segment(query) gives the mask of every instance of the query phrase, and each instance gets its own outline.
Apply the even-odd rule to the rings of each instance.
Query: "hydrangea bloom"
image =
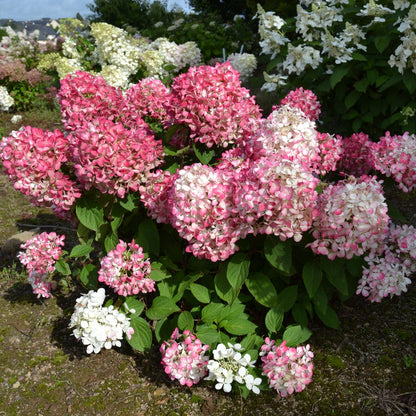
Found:
[[[120,347],[124,334],[130,339],[134,331],[130,324],[130,319],[124,314],[115,309],[113,305],[106,307],[102,306],[106,297],[104,288],[100,288],[96,291],[90,290],[87,294],[81,295],[76,301],[75,309],[68,326],[73,329],[73,334],[77,340],[81,340],[83,344],[87,346],[87,354],[95,353],[99,353],[102,348],[109,349],[113,346]]]
[[[155,283],[150,277],[151,268],[150,261],[146,259],[143,252],[143,248],[133,241],[130,244],[120,240],[115,249],[111,250],[107,255],[102,258],[101,263],[101,267],[98,273],[98,280],[113,288],[116,293],[122,296],[136,295],[139,293],[146,293],[155,291]]]
[[[245,384],[247,388],[257,395],[260,391],[258,387],[261,383],[261,378],[254,378],[252,374],[250,374],[249,369],[254,366],[255,360],[252,360],[250,355],[247,352],[243,357],[242,353],[243,349],[240,344],[234,344],[228,343],[228,349],[224,344],[220,343],[213,351],[213,359],[210,359],[207,366],[209,373],[205,380],[212,380],[216,382],[215,387],[218,390],[222,390],[227,393],[231,391],[233,382],[235,381],[240,384]]]
[[[379,253],[383,250],[384,240],[388,231],[389,218],[387,214],[388,209],[383,193],[381,183],[377,181],[376,177],[362,177],[358,179],[352,177],[347,180],[341,181],[334,185],[330,184],[318,198],[318,205],[319,215],[315,217],[311,233],[316,240],[310,244],[311,249],[318,254],[326,255],[331,259],[338,257],[345,257],[349,259],[355,255],[360,256],[368,251]]]
[[[310,350],[310,346],[303,347],[291,348],[286,346],[286,341],[284,341],[278,346],[275,345],[275,341],[266,337],[265,343],[261,348],[260,356],[263,363],[263,374],[267,376],[269,383],[269,387],[275,389],[283,398],[292,393],[303,391],[308,384],[312,382],[313,370],[313,364],[312,362],[313,354]]]
[[[67,131],[73,131],[81,127],[86,123],[99,116],[104,117],[110,120],[114,120],[120,116],[120,109],[123,108],[124,99],[121,91],[111,86],[100,76],[95,76],[86,72],[80,71],[73,73],[61,80],[61,86],[58,95],[59,104],[61,106],[62,120]]]
[[[312,121],[316,121],[318,119],[321,112],[321,105],[316,96],[313,92],[307,89],[306,90],[301,87],[296,89],[289,92],[280,102],[280,106],[287,105],[291,107],[296,107],[303,111],[303,112],[308,119]]]
[[[209,345],[203,345],[199,339],[188,330],[185,330],[182,335],[177,327],[173,332],[169,341],[164,341],[160,348],[162,356],[162,364],[166,373],[173,380],[178,380],[181,385],[191,386],[198,383],[207,373],[207,366],[209,357],[205,354],[209,349]]]
[[[146,173],[160,164],[162,160],[163,150],[161,142],[155,139],[148,126],[142,119],[137,118],[135,129],[127,130],[122,123],[116,123],[104,117],[98,117],[68,136],[73,154],[74,172],[80,182],[87,190],[94,187],[103,193],[115,194],[121,198],[130,191],[138,191],[140,184],[146,179]]]
[[[21,248],[25,251],[19,252],[18,257],[20,261],[27,269],[29,273],[28,280],[32,287],[34,293],[41,297],[47,298],[52,296],[51,292],[55,287],[55,283],[47,279],[55,270],[55,264],[62,254],[61,248],[64,244],[65,235],[59,236],[54,232],[48,233],[44,232],[34,237],[21,245]]]
[[[190,137],[197,141],[204,143],[209,147],[216,146],[226,147],[231,144],[235,143],[243,137],[251,133],[251,120],[260,118],[260,109],[247,89],[242,87],[239,78],[239,73],[227,62],[223,64],[216,63],[215,67],[209,66],[191,67],[187,73],[181,74],[174,79],[172,85],[172,97],[169,106],[170,113],[177,124],[184,124],[190,128]]]
[[[257,66],[257,61],[255,55],[247,53],[235,53],[228,56],[227,59],[231,66],[240,73],[241,82],[247,82],[253,74]]]
[[[363,175],[367,175],[374,166],[373,147],[374,143],[370,141],[370,139],[368,135],[362,132],[358,133],[354,133],[349,137],[344,138],[337,136],[342,146],[342,152],[341,157],[338,163],[338,169],[340,172],[359,177]]]
[[[407,132],[402,135],[396,135],[392,136],[387,131],[384,136],[380,138],[379,142],[374,144],[373,149],[373,163],[375,168],[387,176],[392,176],[397,183],[400,189],[404,192],[410,192],[416,188],[416,135],[411,135]]]
[[[341,140],[335,136],[327,133],[323,133],[317,132],[317,138],[319,154],[319,159],[314,161],[312,165],[312,169],[317,173],[323,175],[328,172],[336,170],[343,151],[342,147]]]
[[[28,195],[34,205],[53,206],[58,211],[69,211],[75,200],[81,196],[79,186],[60,170],[69,160],[69,142],[62,132],[58,129],[53,132],[27,126],[17,131],[13,131],[10,136],[3,139],[0,145],[0,155],[6,173],[14,183],[14,187],[23,194]]]
[[[0,86],[0,111],[8,111],[14,104],[14,99],[9,94],[6,87],[4,86]]]

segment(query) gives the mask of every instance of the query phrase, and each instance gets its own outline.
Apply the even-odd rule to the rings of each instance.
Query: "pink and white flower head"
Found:
[[[288,347],[285,340],[278,346],[275,345],[275,341],[266,337],[265,343],[261,348],[260,356],[263,363],[263,374],[268,377],[269,387],[275,389],[283,398],[292,393],[303,391],[308,384],[312,382],[313,370],[313,366],[312,359],[314,355],[310,350],[310,346],[306,345],[305,347],[299,346],[296,348]]]
[[[319,116],[321,112],[321,105],[316,95],[311,91],[302,87],[296,89],[289,92],[280,102],[280,106],[286,105],[297,108],[303,111],[305,115],[309,120],[314,121],[318,120]]]
[[[251,120],[260,118],[260,109],[247,89],[242,87],[239,77],[239,73],[227,62],[222,64],[217,63],[214,67],[205,65],[189,68],[188,72],[179,75],[174,79],[171,87],[172,95],[169,105],[169,114],[173,117],[175,124],[185,124],[190,130],[190,136],[194,141],[204,143],[209,147],[215,146],[226,147],[235,143],[251,133],[252,129]]]
[[[125,107],[122,112],[122,120],[133,129],[135,125],[134,122],[137,117],[143,118],[147,116],[159,121],[166,127],[168,127],[172,124],[172,120],[168,117],[166,109],[171,96],[170,91],[161,81],[155,78],[144,78],[135,85],[134,85],[127,90],[125,94]]]
[[[172,226],[176,229],[181,237],[187,240],[188,244],[186,251],[199,258],[206,258],[212,261],[224,260],[239,249],[235,244],[242,234],[240,227],[241,222],[234,212],[233,195],[233,188],[225,172],[206,165],[197,163],[185,167],[178,172],[177,177],[169,192],[170,221]]]
[[[77,340],[81,340],[83,344],[87,346],[87,354],[95,353],[99,353],[102,348],[110,349],[114,346],[120,347],[125,334],[129,340],[134,332],[134,330],[130,325],[130,319],[124,314],[115,309],[113,305],[106,307],[102,306],[106,296],[104,288],[100,288],[96,291],[92,290],[87,293],[80,296],[76,301],[75,310],[70,319],[69,328],[73,329],[73,334]]]
[[[150,278],[151,268],[150,261],[146,259],[142,248],[133,240],[130,244],[120,240],[115,249],[111,250],[107,255],[102,258],[101,263],[101,267],[98,273],[98,280],[113,288],[115,292],[121,296],[137,295],[139,293],[146,293],[155,291],[155,282]]]
[[[13,131],[10,136],[3,139],[0,145],[0,155],[6,173],[14,183],[14,187],[23,194],[29,196],[33,204],[40,206],[54,206],[61,211],[69,211],[75,200],[81,196],[81,191],[78,185],[60,170],[69,162],[69,142],[62,132],[57,129],[53,132],[28,126],[17,131]]]
[[[342,146],[342,153],[337,168],[340,172],[357,177],[368,174],[374,166],[373,155],[373,146],[374,144],[366,133],[361,132],[359,133],[355,133],[348,137],[342,138],[341,136],[337,136]]]
[[[73,131],[81,127],[86,123],[97,117],[104,117],[110,120],[116,120],[120,115],[120,111],[124,106],[124,99],[121,90],[111,86],[100,76],[96,76],[86,72],[78,71],[73,74],[69,74],[65,78],[61,80],[61,86],[57,96],[61,108],[62,118],[65,128],[68,132]]]
[[[391,136],[389,132],[385,132],[385,136],[381,137],[378,143],[374,144],[373,154],[374,158],[374,167],[387,176],[392,178],[397,182],[400,189],[404,192],[410,192],[416,188],[416,135],[411,135],[407,132],[402,135],[397,135]]]
[[[361,256],[368,251],[378,253],[382,252],[384,248],[384,241],[388,232],[389,218],[387,214],[388,209],[384,197],[381,183],[374,177],[364,176],[360,178],[350,178],[328,186],[318,198],[317,206],[319,213],[315,218],[312,229],[312,235],[316,240],[309,245],[316,254],[326,255],[330,260],[337,257],[351,259],[354,255]]]
[[[48,233],[44,232],[34,237],[21,245],[21,247],[24,251],[18,253],[18,258],[22,264],[26,267],[29,273],[28,280],[32,287],[33,293],[38,295],[38,298],[43,297],[48,298],[52,296],[52,291],[57,285],[49,279],[55,270],[55,264],[62,254],[62,247],[64,244],[65,235],[59,236],[54,232]]]
[[[173,332],[169,341],[164,341],[160,348],[162,356],[161,364],[171,380],[178,380],[181,385],[191,386],[198,383],[207,373],[207,366],[209,357],[205,354],[209,349],[209,345],[203,345],[201,341],[193,334],[189,330],[185,330],[182,335],[177,327]]]
[[[68,136],[73,154],[74,172],[80,182],[87,190],[94,187],[103,193],[115,194],[121,198],[131,191],[137,191],[146,178],[146,173],[162,163],[163,153],[163,147],[160,141],[156,140],[145,122],[137,118],[135,130],[128,130],[120,123],[115,123],[103,117],[98,117]]]
[[[329,172],[337,170],[337,164],[341,157],[343,151],[340,139],[330,134],[317,132],[318,156],[312,165],[313,171],[320,175],[324,175]]]

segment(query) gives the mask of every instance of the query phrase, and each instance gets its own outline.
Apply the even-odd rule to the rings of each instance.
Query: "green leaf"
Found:
[[[225,305],[221,303],[210,303],[203,308],[201,312],[201,318],[203,322],[210,324],[214,322],[218,322],[218,319],[222,310],[223,310]]]
[[[124,209],[119,204],[115,204],[112,208],[111,213],[111,221],[110,225],[113,232],[116,233],[119,227],[122,223],[124,216]]]
[[[347,280],[344,269],[344,259],[337,259],[331,260],[326,257],[322,257],[320,262],[323,269],[326,277],[329,282],[341,293],[345,295],[349,293]]]
[[[250,264],[250,260],[246,253],[237,253],[231,257],[227,265],[227,269],[226,274],[228,280],[231,285],[235,290],[239,290],[241,288],[249,273]]]
[[[188,311],[184,311],[179,314],[178,321],[178,326],[180,330],[191,330],[192,332],[194,325],[194,320],[192,314]]]
[[[407,89],[410,94],[413,94],[416,90],[416,77],[414,73],[412,73],[406,72],[403,77],[403,82]]]
[[[173,301],[173,300],[167,297],[163,296],[159,296],[154,299],[152,305],[146,312],[146,316],[151,320],[156,320],[161,319],[167,317],[173,313],[179,311],[180,309]]]
[[[171,275],[165,268],[161,263],[155,261],[151,263],[151,269],[150,278],[155,281],[158,282],[171,277]]]
[[[402,76],[400,75],[393,75],[386,80],[386,82],[381,85],[379,89],[379,92],[382,92],[391,87],[402,81]]]
[[[157,227],[155,221],[150,219],[146,219],[139,224],[138,230],[135,235],[135,239],[136,243],[142,247],[144,252],[149,253],[150,256],[159,256],[160,248],[160,243],[159,232]]]
[[[330,84],[332,89],[348,74],[349,70],[348,66],[336,66],[333,72],[330,77]]]
[[[382,53],[388,46],[390,42],[390,36],[388,35],[386,36],[380,36],[374,37],[374,42],[375,46],[379,53]]]
[[[378,72],[377,68],[371,68],[367,73],[367,78],[370,84],[375,84],[379,76],[379,72]]]
[[[125,301],[122,306],[124,307],[126,315],[129,311],[134,310],[135,312],[131,314],[134,315],[139,316],[142,312],[143,311],[145,306],[143,302],[139,301],[136,297],[137,296],[126,296]]]
[[[116,233],[111,233],[107,235],[106,236],[104,240],[104,247],[107,252],[107,253],[114,249],[117,245],[119,243],[119,239]]]
[[[68,264],[63,259],[59,259],[55,264],[55,268],[57,272],[65,276],[71,275],[71,270]]]
[[[387,202],[388,210],[388,216],[391,218],[402,222],[406,224],[407,220],[399,210],[399,209],[392,205],[390,204],[392,203]]]
[[[86,264],[81,271],[80,276],[80,281],[84,284],[87,289],[92,290],[96,290],[98,287],[98,267],[92,264]]]
[[[295,321],[301,325],[305,327],[308,325],[308,315],[306,310],[304,306],[299,303],[295,303],[295,304],[292,308],[292,315]]]
[[[89,229],[94,231],[98,231],[99,227],[103,224],[104,220],[104,215],[103,208],[98,206],[97,205],[92,198],[81,198],[77,204],[76,209],[76,213],[77,217],[82,224]]]
[[[237,335],[240,336],[250,334],[254,332],[257,327],[254,323],[247,319],[237,318],[232,320],[225,320],[221,322],[221,326],[229,333],[233,335]]]
[[[266,258],[272,266],[281,271],[288,274],[292,271],[292,244],[288,241],[283,242],[278,238],[274,236],[266,236],[264,244],[264,253]]]
[[[233,320],[243,316],[248,316],[244,313],[245,305],[240,303],[235,303],[233,304],[224,306],[220,312],[217,321],[219,323],[224,320]]]
[[[204,325],[200,325],[202,326],[197,327],[196,335],[198,339],[200,339],[203,344],[214,345],[220,342],[220,336],[217,330],[214,328],[210,326]]]
[[[156,323],[155,330],[154,329],[156,339],[159,344],[164,340],[170,339],[173,332],[178,325],[177,324],[177,319],[175,319],[176,315],[175,315],[174,319],[163,318]]]
[[[119,201],[120,206],[123,208],[127,211],[132,212],[137,206],[138,201],[140,201],[140,196],[137,196],[139,195],[132,193],[130,193],[126,195],[126,196],[123,200]]]
[[[278,332],[282,325],[284,317],[284,313],[280,308],[278,305],[277,307],[271,308],[267,313],[265,317],[265,324],[268,331],[272,333],[274,332]]]
[[[285,312],[289,311],[297,300],[298,289],[298,285],[293,285],[288,287],[287,287],[280,292],[277,296],[277,306],[279,307]]]
[[[150,350],[152,343],[152,333],[151,329],[148,324],[143,318],[136,316],[131,317],[130,325],[134,328],[134,333],[131,335],[131,339],[127,339],[128,343],[130,344],[132,348],[138,351],[144,352],[148,352]]]
[[[217,294],[220,298],[228,303],[232,303],[236,297],[236,293],[228,281],[226,274],[226,269],[222,268],[217,274],[214,279],[214,283],[215,289]]]
[[[349,109],[355,105],[362,95],[361,93],[356,90],[352,90],[345,98],[344,103],[347,109]]]
[[[366,56],[358,52],[353,52],[351,56],[352,56],[353,60],[364,62],[368,60],[367,59]]]
[[[210,302],[210,296],[209,291],[205,286],[195,283],[191,283],[189,287],[190,290],[194,297],[200,302],[205,304]]]
[[[207,149],[205,146],[194,143],[193,148],[196,156],[201,163],[206,165],[211,161],[215,154],[215,151],[211,149],[212,150]]]
[[[328,297],[323,287],[324,286],[320,286],[316,292],[313,299],[313,303],[315,307],[315,311],[318,310],[322,313],[325,314],[328,306]]]
[[[247,288],[253,296],[257,302],[267,307],[271,308],[277,305],[278,301],[277,293],[275,288],[269,277],[262,273],[256,273],[252,274],[246,279],[245,284]]]
[[[317,262],[310,262],[305,263],[303,268],[302,275],[303,281],[307,292],[310,298],[313,298],[321,283],[322,279],[322,270],[320,266]]]
[[[316,309],[316,313],[320,320],[327,326],[334,329],[340,329],[340,322],[338,317],[334,309],[329,306],[328,305],[324,314],[320,309]]]
[[[305,328],[300,325],[292,325],[287,327],[283,334],[283,340],[286,340],[287,345],[290,347],[295,347],[303,343],[309,339],[312,333],[308,328]]]

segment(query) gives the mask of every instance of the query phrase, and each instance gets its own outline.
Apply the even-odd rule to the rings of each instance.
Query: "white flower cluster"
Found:
[[[228,343],[228,348],[223,344],[219,343],[213,351],[213,359],[209,360],[207,366],[209,373],[205,379],[216,381],[215,389],[219,390],[223,389],[225,393],[232,391],[232,384],[235,380],[238,383],[243,384],[255,394],[259,394],[260,391],[258,387],[261,383],[261,378],[256,378],[251,374],[249,372],[247,368],[253,367],[256,360],[252,361],[251,356],[247,353],[243,356],[240,351],[244,351],[240,344],[233,344]]]
[[[8,111],[14,104],[14,99],[9,94],[6,87],[2,86],[0,86],[0,111]]]
[[[255,55],[247,53],[235,53],[228,56],[227,59],[230,63],[232,67],[240,73],[240,79],[242,83],[248,81],[253,74],[257,66],[257,61]]]
[[[113,305],[106,307],[102,306],[106,297],[104,288],[100,288],[96,291],[91,290],[77,299],[75,309],[70,321],[69,327],[73,329],[73,335],[85,345],[87,345],[87,354],[98,353],[102,348],[109,349],[113,346],[121,347],[121,341],[125,333],[129,339],[134,331],[130,324],[130,319],[124,314],[115,309]]]

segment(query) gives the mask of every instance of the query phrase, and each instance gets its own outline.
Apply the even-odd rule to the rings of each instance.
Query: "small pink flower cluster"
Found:
[[[207,366],[209,357],[204,354],[209,350],[209,345],[202,345],[201,341],[188,330],[185,330],[182,335],[177,327],[173,332],[169,341],[165,341],[160,347],[160,351],[162,355],[162,364],[166,372],[169,376],[171,380],[178,380],[181,385],[191,386],[198,383],[207,373]]]
[[[314,355],[310,350],[310,346],[293,348],[286,346],[286,341],[284,341],[278,346],[275,345],[275,341],[266,337],[265,343],[261,348],[260,356],[263,363],[263,374],[267,376],[269,381],[269,387],[275,389],[283,398],[292,393],[303,391],[308,384],[312,382],[313,370],[313,366],[312,359]]]
[[[319,214],[315,218],[312,229],[315,240],[309,245],[315,253],[328,256],[331,260],[337,257],[345,257],[349,259],[355,255],[360,256],[369,250],[375,253],[382,252],[386,235],[388,231],[389,218],[387,214],[388,209],[384,197],[381,183],[374,177],[364,176],[360,178],[351,177],[334,185],[330,184],[318,198],[318,206]]]
[[[22,193],[29,196],[35,205],[54,206],[57,211],[68,211],[76,199],[81,196],[80,187],[68,176],[60,171],[61,167],[69,161],[69,142],[62,132],[58,129],[53,132],[27,126],[18,131],[13,131],[9,137],[3,138],[0,147],[0,155],[6,173],[14,183],[14,187]]]
[[[50,276],[55,270],[55,264],[62,254],[61,246],[64,246],[65,235],[59,236],[54,232],[48,233],[44,232],[34,237],[21,245],[21,248],[25,250],[21,252],[17,256],[22,264],[26,267],[29,273],[28,280],[32,287],[34,293],[41,297],[47,298],[52,296],[51,291],[55,288],[55,283],[47,279],[49,274]]]
[[[146,259],[143,252],[143,248],[133,241],[130,244],[120,240],[115,249],[111,250],[107,255],[102,258],[101,263],[101,267],[98,273],[98,280],[113,288],[116,293],[122,296],[136,295],[139,293],[146,293],[155,291],[155,282],[150,278],[151,268],[150,261]]]
[[[374,167],[387,176],[392,176],[397,183],[400,189],[404,192],[410,192],[416,188],[416,135],[411,135],[407,132],[402,135],[396,135],[392,136],[387,131],[384,136],[380,138],[379,142],[374,144],[373,152],[374,162]]]
[[[337,136],[342,146],[342,154],[337,167],[340,172],[357,177],[368,174],[374,166],[373,157],[373,144],[366,133],[361,132],[353,134],[349,137],[342,138],[341,136]]]
[[[216,146],[225,147],[236,143],[251,132],[251,120],[260,118],[260,109],[247,89],[241,86],[238,72],[232,68],[230,64],[228,62],[221,64],[217,63],[215,67],[207,66],[192,67],[185,73],[179,75],[173,80],[171,100],[168,104],[169,109],[168,113],[172,116],[176,124],[183,124],[190,128],[190,137],[196,141],[203,143],[208,147]]]
[[[412,226],[405,225],[401,226],[390,224],[389,233],[385,246],[383,255],[376,256],[371,253],[365,259],[368,266],[363,268],[363,273],[362,277],[358,283],[356,294],[360,294],[368,298],[372,302],[380,302],[384,297],[398,295],[407,291],[407,285],[411,283],[410,277],[416,270],[416,229]]]
[[[75,174],[85,189],[96,188],[103,193],[115,194],[122,198],[131,190],[137,191],[141,183],[145,181],[145,173],[162,163],[163,149],[161,142],[156,140],[145,122],[141,119],[136,119],[136,127],[131,130],[126,129],[123,124],[111,121],[104,117],[97,117],[68,136],[71,146]]]
[[[301,87],[296,89],[289,92],[280,102],[280,106],[284,105],[288,105],[302,110],[305,115],[309,120],[314,121],[318,119],[321,112],[321,105],[316,96],[313,92],[307,89]]]
[[[111,86],[100,76],[95,76],[89,73],[77,70],[74,74],[70,74],[60,81],[61,85],[58,95],[58,100],[61,107],[62,118],[65,128],[68,132],[73,131],[81,127],[98,116],[107,118],[109,120],[115,120],[120,114],[120,109],[123,108],[124,100],[121,90]]]
[[[313,170],[317,173],[323,175],[331,171],[336,171],[338,162],[340,160],[342,153],[342,149],[341,144],[339,139],[333,135],[327,133],[323,133],[317,132],[317,139],[319,151],[318,158],[312,165]]]

